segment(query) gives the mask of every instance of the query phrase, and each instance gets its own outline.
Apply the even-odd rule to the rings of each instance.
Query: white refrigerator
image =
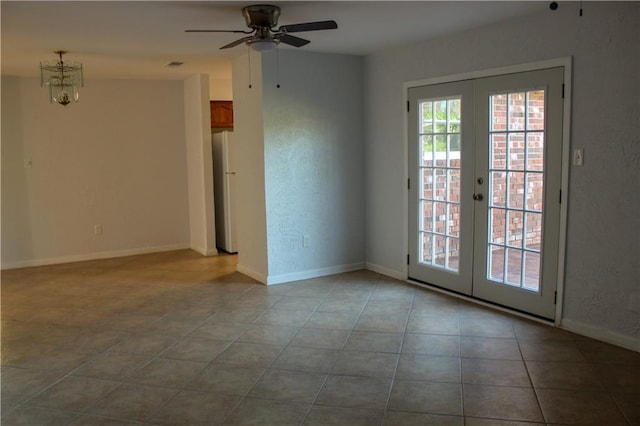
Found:
[[[235,191],[236,184],[235,151],[234,140],[232,131],[225,131],[212,134],[212,143],[214,186],[215,213],[216,247],[230,253],[235,253],[237,252]]]

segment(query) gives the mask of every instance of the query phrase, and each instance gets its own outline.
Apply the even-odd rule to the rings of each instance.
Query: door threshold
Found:
[[[557,327],[554,320],[549,319],[508,307],[490,302],[443,288],[434,285],[410,278],[407,278],[406,282],[413,285],[431,290],[479,305],[512,315],[550,326]]]

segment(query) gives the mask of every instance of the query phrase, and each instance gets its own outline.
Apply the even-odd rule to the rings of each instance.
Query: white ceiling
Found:
[[[2,74],[37,76],[39,71],[39,62],[56,59],[52,51],[58,49],[69,50],[66,60],[83,62],[86,78],[177,78],[196,73],[208,73],[212,78],[229,79],[231,71],[230,61],[233,56],[247,52],[244,45],[224,50],[218,48],[238,38],[243,34],[185,33],[184,29],[247,29],[240,10],[244,6],[261,2],[241,1],[214,2],[200,1],[105,1],[38,2],[1,0],[1,52]],[[518,16],[548,10],[548,3],[543,1],[458,2],[454,1],[366,1],[275,1],[282,9],[279,25],[333,19],[340,27],[336,30],[301,33],[312,42],[301,49],[307,51],[365,55],[380,49],[486,25]],[[175,70],[164,66],[171,61],[181,61],[186,64]]]

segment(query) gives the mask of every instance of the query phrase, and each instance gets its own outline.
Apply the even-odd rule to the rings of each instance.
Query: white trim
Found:
[[[340,265],[329,267],[304,271],[277,275],[269,275],[266,280],[267,285],[286,283],[314,278],[331,275],[364,269],[366,265],[362,262],[350,264]]]
[[[5,262],[2,265],[2,270],[40,266],[95,260],[130,256],[169,251],[190,249],[189,244],[174,244],[171,245],[148,247],[109,251],[67,256],[53,258],[35,259]]]
[[[219,254],[217,248],[206,249],[202,247],[195,247],[191,246],[190,249],[202,255],[207,257],[211,256],[215,256]]]
[[[267,284],[267,276],[256,271],[246,266],[239,263],[238,263],[236,267],[237,272],[241,273],[250,277],[258,281],[263,284]]]
[[[555,319],[555,325],[559,326],[562,321],[562,309],[564,297],[564,276],[565,272],[569,182],[570,136],[572,68],[572,56],[528,63],[468,72],[451,75],[434,77],[421,80],[407,82],[403,83],[403,105],[404,125],[403,132],[405,163],[405,168],[404,172],[405,182],[409,179],[408,148],[408,114],[406,106],[408,101],[408,92],[410,88],[431,85],[517,73],[559,67],[564,67],[564,80],[565,88],[563,108],[562,163],[562,203],[560,207],[559,241],[558,252],[557,291]],[[408,191],[403,191],[403,239],[404,246],[409,250],[408,220]],[[403,262],[405,274],[404,280],[408,278],[408,266]]]
[[[570,151],[571,140],[570,131],[571,127],[572,85],[572,57],[564,58],[564,93],[563,116],[562,155],[561,187],[562,195],[562,201],[560,207],[559,239],[558,250],[557,290],[555,321],[556,326],[560,326],[562,322],[564,292],[566,257],[566,247],[568,215],[569,185],[570,159],[571,158]]]
[[[365,265],[365,269],[383,275],[402,281],[406,281],[407,279],[406,271],[399,271],[375,264],[374,263],[366,262]]]
[[[635,351],[640,352],[640,339],[637,337],[621,334],[604,328],[568,319],[563,319],[560,325],[562,329],[594,339]]]

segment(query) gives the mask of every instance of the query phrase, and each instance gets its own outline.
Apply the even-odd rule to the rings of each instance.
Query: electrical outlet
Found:
[[[103,233],[103,229],[101,224],[97,224],[95,225],[94,226],[94,235],[102,235]]]
[[[303,238],[303,247],[309,247],[310,245],[310,236],[308,235],[304,235]]]
[[[583,149],[574,149],[573,154],[573,165],[576,166],[583,166],[584,162],[584,153]]]

